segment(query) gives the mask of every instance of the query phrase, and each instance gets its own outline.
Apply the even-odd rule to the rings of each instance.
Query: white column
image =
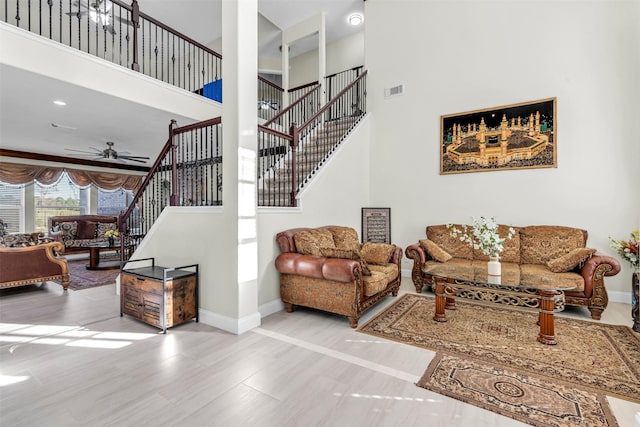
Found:
[[[320,14],[320,22],[318,30],[318,80],[321,86],[320,97],[320,105],[324,106],[326,102],[326,88],[325,81],[324,77],[326,76],[326,47],[325,24],[326,16],[324,12]]]
[[[282,101],[282,109],[286,108],[289,104],[289,95],[288,90],[290,87],[289,80],[290,80],[289,57],[289,44],[285,43],[284,36],[284,32],[281,39],[282,43],[281,45],[282,47],[282,86],[284,90]]]
[[[225,311],[236,320],[236,332],[241,333],[260,325],[260,316],[257,305],[257,268],[256,191],[257,109],[257,0],[223,0],[222,5],[222,19],[223,35],[222,39],[223,113],[222,119],[223,135],[223,199],[225,220],[229,228],[219,243],[228,246],[229,261],[222,276],[232,279],[223,286],[217,286],[224,301]]]

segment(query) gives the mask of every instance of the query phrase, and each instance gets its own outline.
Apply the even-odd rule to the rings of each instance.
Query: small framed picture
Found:
[[[361,235],[363,243],[367,242],[386,243],[391,243],[390,216],[390,208],[362,208],[362,231]]]

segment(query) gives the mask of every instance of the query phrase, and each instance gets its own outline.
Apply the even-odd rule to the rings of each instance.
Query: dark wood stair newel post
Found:
[[[170,206],[178,206],[178,196],[177,192],[178,184],[177,161],[177,146],[175,140],[176,136],[175,135],[174,130],[177,126],[177,120],[172,119],[169,129],[171,145],[171,167],[172,169],[171,186]]]
[[[290,202],[292,207],[297,207],[297,149],[299,142],[298,128],[295,123],[292,123],[290,129],[290,135],[292,136],[291,145],[292,149],[291,170],[291,185]]]
[[[131,7],[132,7],[132,21],[133,33],[132,60],[131,69],[138,72],[140,71],[140,67],[138,59],[138,39],[139,17],[139,5],[137,0],[133,0]]]

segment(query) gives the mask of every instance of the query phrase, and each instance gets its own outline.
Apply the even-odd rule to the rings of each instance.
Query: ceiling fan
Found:
[[[93,152],[73,149],[66,149],[67,151],[71,151],[81,153],[86,156],[91,156],[100,159],[114,160],[120,162],[132,161],[141,163],[145,163],[150,157],[140,156],[133,156],[126,152],[118,152],[113,149],[114,142],[108,141],[106,142],[107,148],[103,150],[92,147],[88,147],[94,151]]]
[[[274,101],[270,101],[262,100],[258,102],[258,110],[267,110],[271,109],[275,110],[279,110],[279,106],[278,102]]]
[[[74,12],[66,12],[66,15],[77,17],[79,21],[84,16],[88,15],[92,22],[97,24],[101,24],[103,29],[113,35],[117,34],[111,21],[114,19],[128,25],[132,23],[125,18],[116,16],[110,12],[114,4],[108,0],[75,0],[72,4],[79,9]]]

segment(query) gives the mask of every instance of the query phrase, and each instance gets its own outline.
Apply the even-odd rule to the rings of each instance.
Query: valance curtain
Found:
[[[135,193],[141,185],[144,177],[140,176],[119,174],[104,172],[88,171],[65,168],[61,168],[8,163],[0,162],[0,181],[14,185],[25,184],[35,181],[43,185],[50,185],[56,183],[63,172],[66,172],[72,182],[81,187],[85,187],[91,184],[106,190],[114,190],[121,187],[127,190],[131,190]]]

